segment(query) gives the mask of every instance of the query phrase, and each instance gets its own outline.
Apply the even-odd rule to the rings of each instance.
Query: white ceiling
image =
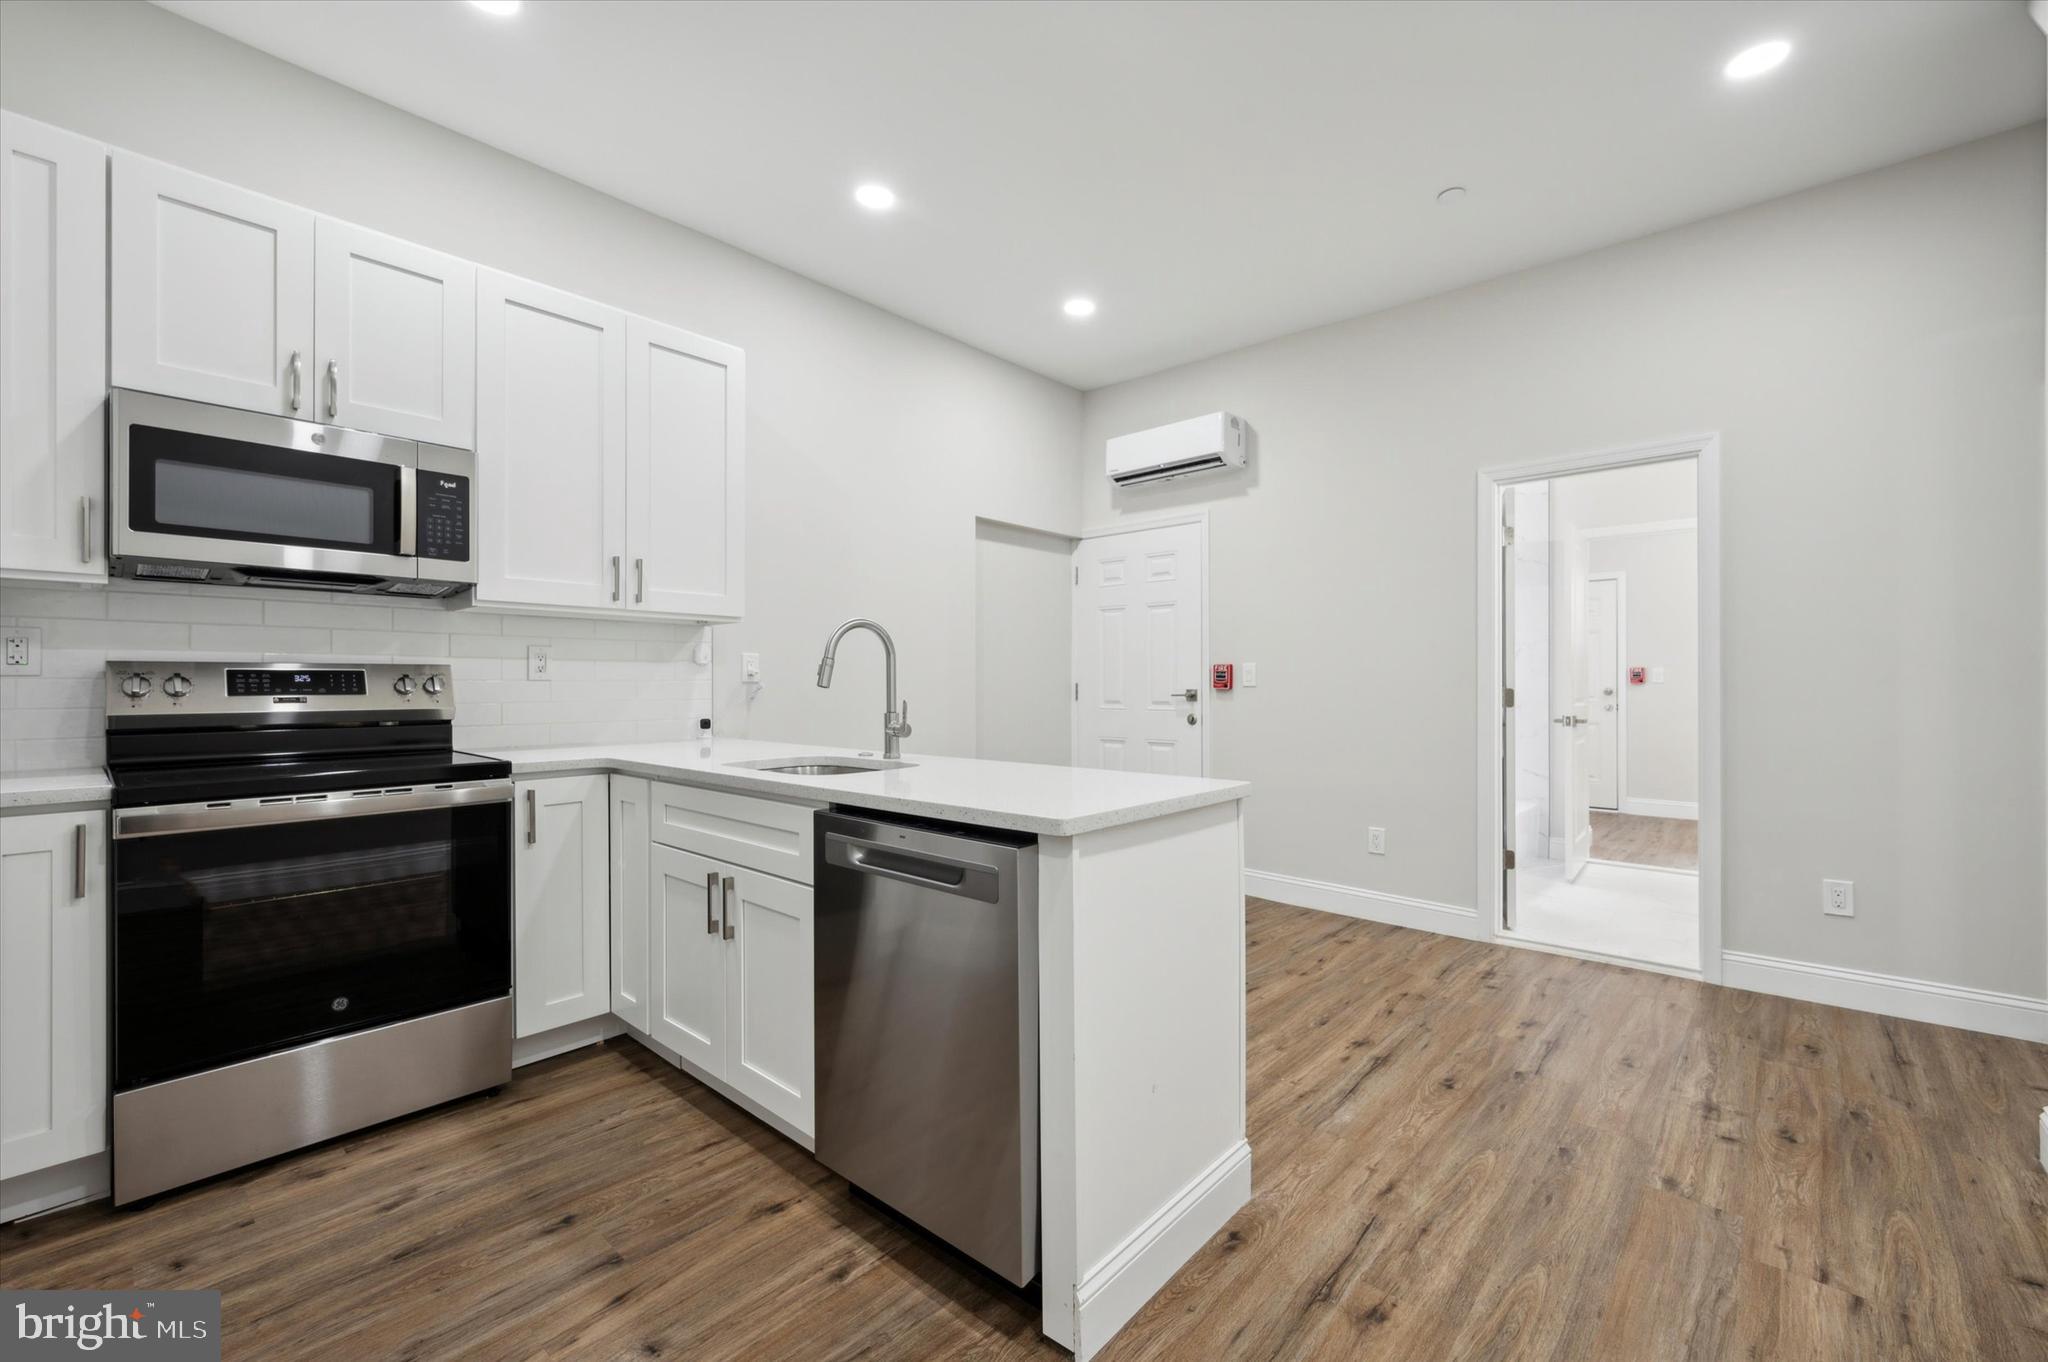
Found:
[[[509,21],[448,0],[371,4],[334,0],[158,0],[169,10],[366,93],[1083,389],[1460,286],[2023,124],[2043,116],[2044,46],[2019,0],[1794,3],[1790,0],[1469,0],[1463,3],[673,3],[531,0]],[[1797,45],[1786,66],[1747,85],[1725,82],[1719,68],[1738,49],[1777,36]],[[880,218],[853,205],[849,191],[865,179],[893,185],[901,206]],[[1098,316],[1077,324],[1059,306],[1077,292],[1099,299]],[[1452,183],[1471,190],[1456,206],[1435,200]]]

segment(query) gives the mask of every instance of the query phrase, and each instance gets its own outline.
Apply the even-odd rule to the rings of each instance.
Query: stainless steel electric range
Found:
[[[114,786],[111,1052],[113,1201],[127,1202],[508,1081],[511,1052],[512,787],[508,763],[452,749],[453,681],[432,666],[196,662],[111,662],[106,679],[108,763]]]

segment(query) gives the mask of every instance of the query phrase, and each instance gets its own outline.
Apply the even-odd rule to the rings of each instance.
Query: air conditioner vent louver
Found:
[[[1132,486],[1210,472],[1245,468],[1249,462],[1245,428],[1240,419],[1228,413],[1219,412],[1140,432],[1111,438],[1107,443],[1107,476],[1118,486]]]

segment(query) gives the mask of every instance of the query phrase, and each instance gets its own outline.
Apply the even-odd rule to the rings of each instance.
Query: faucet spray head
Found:
[[[822,659],[818,668],[816,685],[820,688],[829,688],[833,672],[835,658],[828,652]]]

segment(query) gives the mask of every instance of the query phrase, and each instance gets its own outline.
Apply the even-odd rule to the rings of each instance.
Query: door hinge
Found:
[[[1075,701],[1079,701],[1079,686],[1078,681],[1073,683],[1073,697]]]
[[[1516,857],[1514,849],[1504,849],[1504,869],[1512,871],[1516,868]]]
[[[1513,687],[1508,687],[1504,689],[1504,695],[1503,704],[1504,708],[1512,709],[1515,705],[1515,691]]]
[[[1510,546],[1514,544],[1515,540],[1515,531],[1512,524],[1503,525],[1503,543]]]
[[[1080,574],[1078,565],[1073,566],[1073,582],[1077,587],[1080,583]]]

